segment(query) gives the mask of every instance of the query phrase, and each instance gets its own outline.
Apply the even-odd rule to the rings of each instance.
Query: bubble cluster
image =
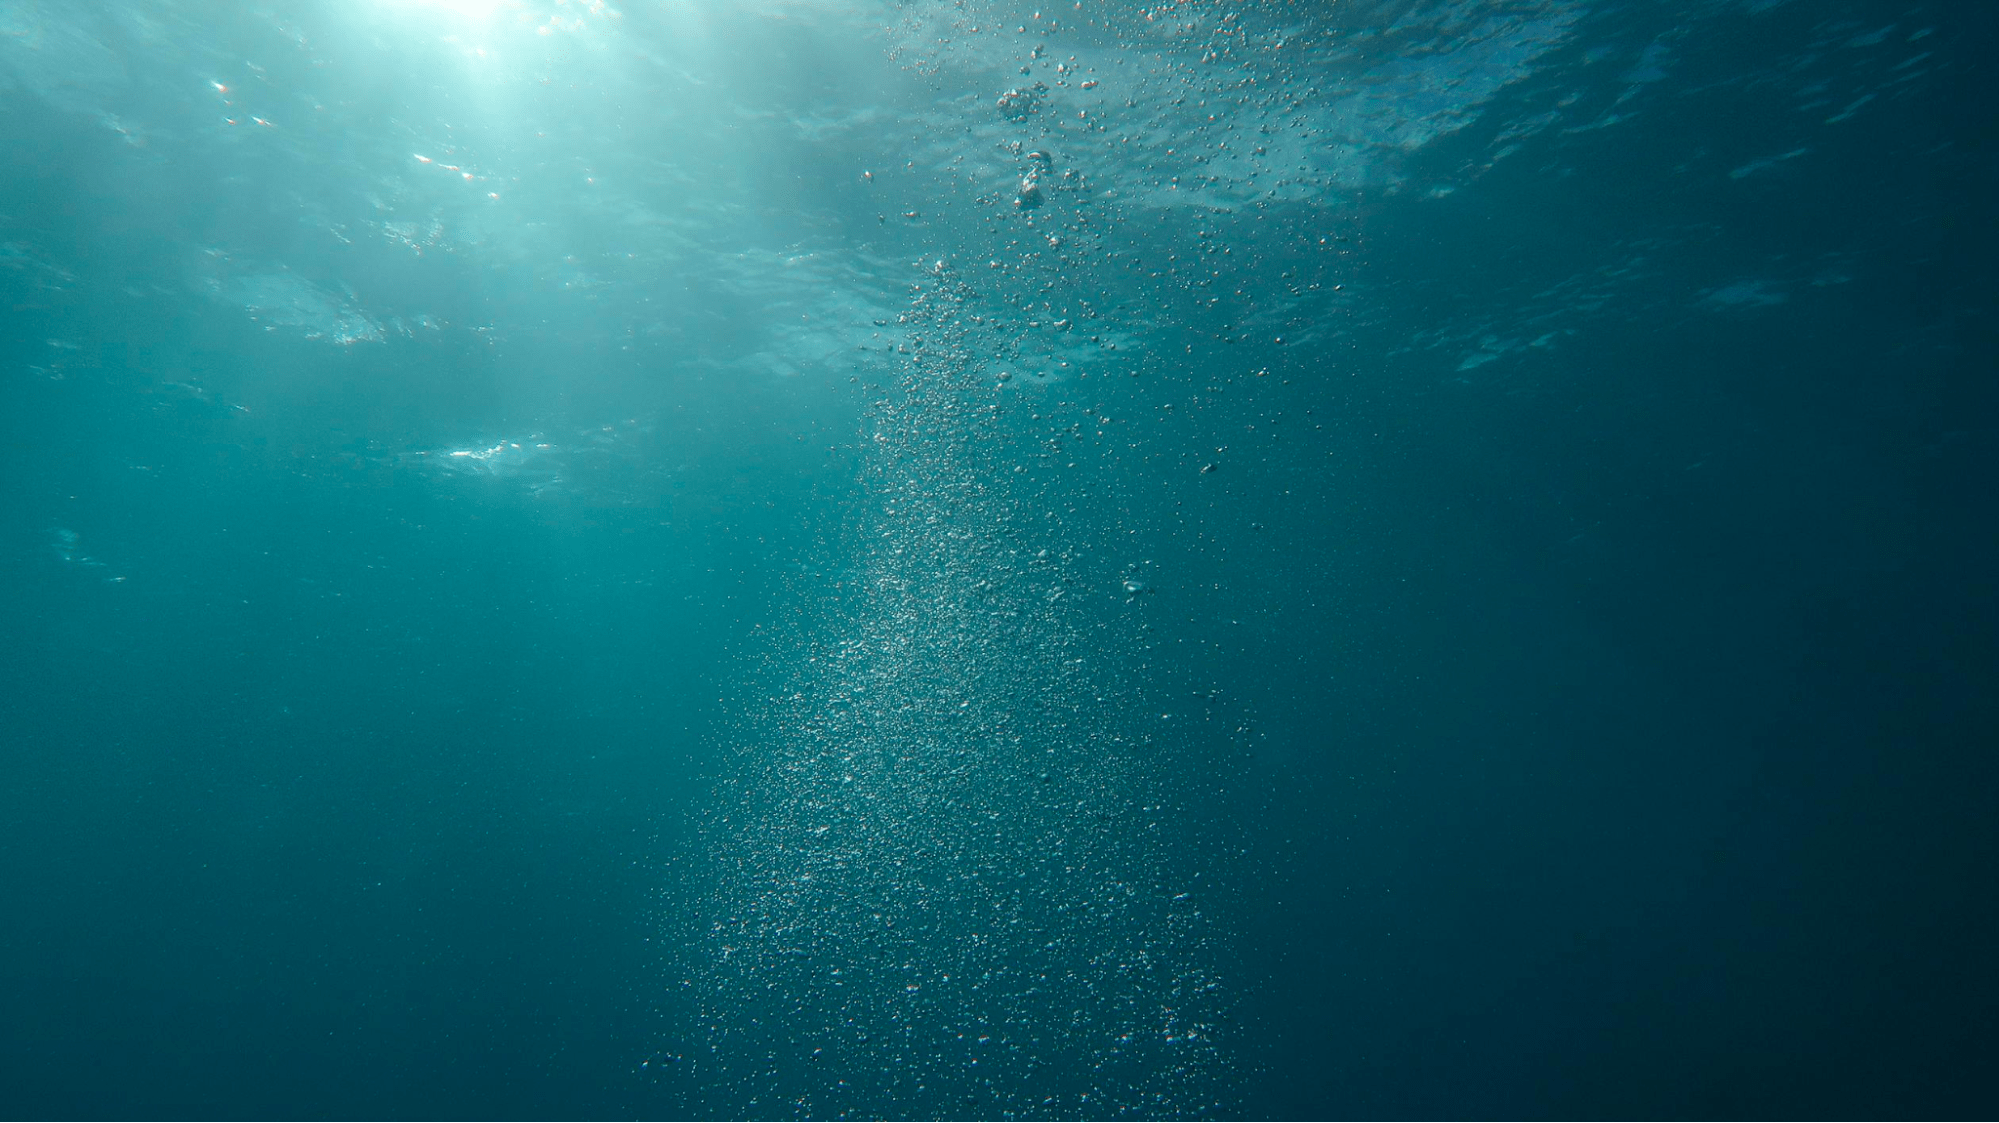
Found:
[[[1018,123],[1024,121],[1038,109],[1042,98],[1047,92],[1048,88],[1045,83],[1038,82],[1029,86],[1009,88],[996,99],[996,107],[1000,115],[1006,120]]]
[[[699,914],[679,981],[696,1023],[673,1049],[700,1084],[741,1112],[837,1116],[1185,1116],[1215,1112],[1227,992],[1214,973],[1201,856],[1176,833],[1170,778],[1180,751],[1119,656],[1131,641],[1090,606],[1132,599],[1114,571],[1102,581],[1033,478],[1013,471],[1012,428],[985,360],[992,346],[972,317],[979,295],[944,263],[927,262],[905,318],[912,350],[892,393],[875,401],[866,422],[860,509],[845,528],[846,579],[798,597],[826,611],[771,639],[760,695],[730,731],[737,752],[702,831],[713,863],[674,907]]]

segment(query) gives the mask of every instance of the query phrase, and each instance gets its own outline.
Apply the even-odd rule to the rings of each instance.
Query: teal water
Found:
[[[994,1118],[1990,1115],[1994,995],[1995,506],[1993,17],[1975,5],[1791,0],[1072,4],[835,0],[380,0],[284,5],[0,1],[0,684],[0,1113],[15,1117]]]

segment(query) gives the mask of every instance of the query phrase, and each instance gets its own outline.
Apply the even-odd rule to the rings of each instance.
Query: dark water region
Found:
[[[7,482],[0,531],[0,1103],[6,1116],[921,1118],[1990,1115],[1995,762],[1995,191],[1999,162],[1991,14],[1973,5],[1785,0],[1095,4],[432,2],[66,5],[0,0],[0,456]]]

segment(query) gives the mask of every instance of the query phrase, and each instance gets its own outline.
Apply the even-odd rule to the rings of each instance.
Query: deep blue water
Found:
[[[1994,14],[1972,3],[1783,0],[1076,4],[831,0],[59,4],[0,0],[0,1033],[0,1113],[10,1117],[1275,1117],[1990,1116],[1999,988],[1993,964],[1999,408],[1999,100],[1989,80]]]

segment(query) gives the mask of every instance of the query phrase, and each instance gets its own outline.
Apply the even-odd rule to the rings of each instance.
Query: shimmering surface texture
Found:
[[[0,583],[0,1087],[20,1116],[981,1118],[1990,1114],[1994,693],[1994,131],[1990,16],[1975,6],[1798,0],[1084,4],[361,0],[329,5],[0,3],[0,385],[7,480]]]

